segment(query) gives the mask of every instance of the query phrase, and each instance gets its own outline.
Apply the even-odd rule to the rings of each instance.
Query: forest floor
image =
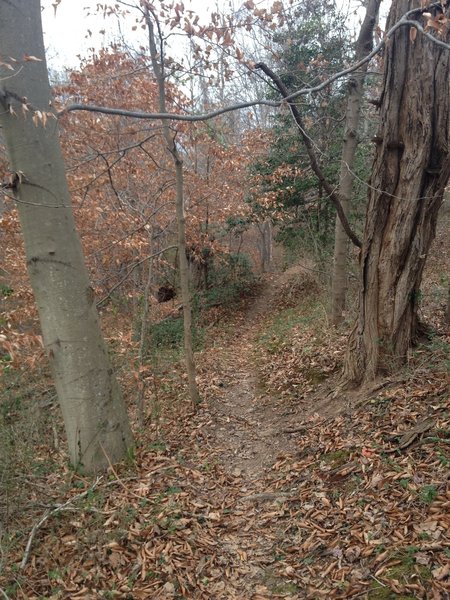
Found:
[[[346,331],[338,332],[328,324],[315,279],[302,268],[266,278],[256,294],[235,310],[219,314],[208,330],[204,348],[197,356],[202,403],[195,416],[183,398],[184,378],[164,371],[158,381],[159,393],[145,427],[136,429],[136,455],[93,481],[68,469],[59,426],[27,455],[32,465],[10,477],[3,512],[7,513],[6,525],[0,532],[0,597],[27,599],[90,598],[240,600],[358,598],[371,600],[428,598],[447,599],[450,567],[448,464],[449,434],[449,335],[440,330],[430,345],[418,348],[407,369],[354,396],[334,393],[342,362]]]

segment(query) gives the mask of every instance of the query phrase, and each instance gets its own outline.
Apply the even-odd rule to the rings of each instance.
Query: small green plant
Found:
[[[165,442],[161,440],[155,440],[155,441],[150,444],[149,444],[148,448],[150,451],[159,452],[164,452],[167,450],[167,446]]]
[[[151,343],[154,348],[169,347],[175,348],[182,344],[183,336],[183,322],[181,318],[177,318],[175,319],[166,319],[158,323],[150,325],[150,333]]]
[[[438,494],[438,489],[433,485],[426,485],[420,490],[419,495],[420,498],[423,503],[428,504],[432,504]]]
[[[349,459],[351,452],[350,450],[342,449],[336,451],[327,453],[321,456],[321,461],[333,468],[337,468],[345,464]]]
[[[252,291],[255,285],[255,277],[252,270],[249,258],[243,254],[224,254],[217,257],[214,264],[209,271],[207,289],[199,294],[199,306],[207,309],[214,306],[228,306],[233,304]]]
[[[53,570],[50,570],[48,573],[48,577],[50,581],[56,581],[61,579],[63,575],[61,571],[57,569]]]
[[[169,318],[151,325],[149,333],[151,352],[159,350],[167,349],[178,350],[182,348],[184,336],[183,325],[183,319],[181,318]],[[196,323],[196,319],[194,314],[193,342],[194,350],[197,351],[202,348],[204,339],[204,330]]]
[[[10,287],[9,286],[4,284],[0,284],[0,296],[4,298],[6,298],[10,296],[14,293],[14,290]]]
[[[182,490],[180,487],[176,486],[170,486],[165,490],[166,495],[171,495],[178,494],[182,492]]]
[[[12,597],[10,598],[15,597],[15,596],[18,591],[19,590],[20,586],[18,582],[15,582],[6,586],[5,591],[6,595]]]

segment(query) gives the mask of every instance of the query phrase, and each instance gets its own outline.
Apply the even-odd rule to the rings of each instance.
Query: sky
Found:
[[[139,37],[131,30],[134,23],[131,18],[119,25],[117,18],[98,14],[95,7],[100,3],[96,0],[61,0],[56,11],[56,16],[52,5],[56,0],[41,0],[44,37],[49,67],[58,70],[66,68],[75,68],[80,64],[77,55],[88,56],[92,53],[88,50],[94,46],[97,49],[108,45],[116,39],[121,38],[121,33],[125,34],[127,41],[134,40],[138,43]],[[203,12],[206,7],[214,7],[216,3],[206,0],[184,0],[185,8],[196,7],[196,12]],[[92,36],[88,36],[88,30],[92,31]],[[98,33],[104,29],[106,34]]]
[[[42,20],[48,65],[52,68],[59,69],[78,67],[79,60],[76,55],[86,56],[90,54],[89,48],[93,47],[98,48],[109,43],[120,33],[117,21],[114,17],[104,17],[95,13],[96,1],[90,0],[62,0],[58,6],[55,14],[52,4],[55,0],[42,0]],[[102,28],[106,30],[106,36],[99,33]],[[92,37],[88,35],[88,30],[92,30]]]
[[[132,31],[134,20],[130,18],[119,24],[117,17],[98,14],[96,7],[100,4],[114,4],[113,0],[100,3],[96,0],[60,0],[56,13],[53,6],[54,0],[41,0],[43,29],[49,67],[58,71],[62,71],[66,68],[78,68],[79,62],[78,54],[84,57],[92,55],[89,49],[93,47],[97,50],[124,36],[127,41],[137,47],[140,43],[145,44],[145,36],[138,37],[140,28],[137,33]],[[229,4],[230,0],[183,0],[186,8],[192,8],[198,14],[205,17],[205,21],[208,13],[214,10],[217,3],[222,8],[226,8]],[[338,0],[347,11],[349,1],[355,8],[355,0]],[[245,0],[231,0],[235,6],[240,6]],[[272,0],[261,0],[257,3],[270,4]],[[358,20],[353,15],[352,19],[354,28]],[[88,30],[93,33],[89,37]],[[105,34],[99,33],[103,29]]]

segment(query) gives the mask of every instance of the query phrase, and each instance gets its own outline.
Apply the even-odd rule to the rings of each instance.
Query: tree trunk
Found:
[[[267,219],[259,226],[261,238],[261,269],[263,273],[270,272],[272,268],[273,258],[273,229],[271,219]]]
[[[417,313],[421,280],[427,254],[435,232],[437,216],[450,173],[449,123],[450,107],[449,78],[450,52],[418,33],[415,42],[411,41],[409,29],[404,27],[398,29],[386,45],[384,60],[384,85],[381,101],[380,127],[370,184],[367,214],[360,265],[359,317],[350,338],[344,373],[346,383],[356,385],[374,379],[378,374],[389,373],[406,363],[409,348],[417,335],[418,318]],[[387,28],[396,23],[403,14],[416,6],[414,0],[396,0],[391,7]],[[440,39],[448,42],[449,29]],[[418,9],[416,18],[423,20]]]
[[[354,176],[353,175],[356,151],[358,144],[358,132],[364,84],[368,63],[366,63],[349,78],[344,141],[342,150],[340,174],[339,191],[343,211],[348,218],[350,209]],[[335,231],[334,262],[333,266],[331,319],[334,324],[338,324],[342,322],[346,304],[347,282],[348,238],[340,220],[336,218]],[[373,46],[373,31],[377,21],[379,8],[381,0],[370,0],[366,10],[366,14],[356,43],[355,54],[355,63],[360,61],[369,54]]]
[[[148,235],[149,245],[148,243],[150,257],[148,262],[145,285],[143,290],[139,345],[138,357],[139,381],[139,386],[136,406],[139,425],[142,427],[145,422],[145,399],[146,385],[145,378],[142,373],[148,348],[151,342],[150,338],[149,329],[148,318],[150,306],[150,295],[153,278],[153,260],[151,256],[153,253],[153,240],[154,234],[153,227],[149,225]]]
[[[196,382],[196,371],[194,357],[192,335],[192,317],[191,298],[189,282],[189,267],[186,252],[185,221],[184,198],[183,173],[183,164],[177,152],[173,154],[175,163],[176,173],[176,207],[178,230],[178,250],[180,274],[180,283],[183,308],[184,344],[186,367],[188,382],[189,394],[194,411],[200,400],[199,394]]]
[[[66,428],[70,457],[73,466],[89,473],[97,471],[123,458],[132,444],[132,436],[122,396],[112,370],[99,325],[93,290],[90,286],[79,239],[76,232],[59,140],[56,121],[51,117],[45,125],[41,119],[33,123],[32,114],[38,116],[34,110],[49,111],[51,97],[43,42],[39,0],[10,0],[0,2],[0,53],[4,61],[11,57],[18,62],[11,62],[16,73],[3,68],[0,91],[0,123],[3,129],[12,170],[15,174],[11,187],[16,199],[25,243],[28,270],[39,313],[44,343],[50,362]],[[28,112],[23,109],[26,102],[30,102]],[[22,59],[26,55],[37,59]]]
[[[192,317],[191,298],[189,280],[189,267],[186,250],[184,192],[183,171],[183,163],[175,142],[175,137],[171,132],[167,121],[162,121],[162,128],[164,137],[175,166],[176,186],[176,210],[178,233],[178,254],[180,274],[180,283],[183,308],[184,344],[187,378],[190,398],[194,411],[200,400],[199,394],[196,382],[196,371],[194,359],[192,335]],[[145,10],[146,22],[148,29],[151,60],[154,73],[158,85],[159,95],[159,109],[161,113],[166,113],[166,98],[163,48],[161,47],[164,41],[160,40],[160,52],[158,52],[152,19],[154,15],[150,13],[150,9],[146,5]]]
[[[449,282],[448,288],[447,299],[445,311],[445,320],[444,322],[447,327],[450,327],[450,284]]]

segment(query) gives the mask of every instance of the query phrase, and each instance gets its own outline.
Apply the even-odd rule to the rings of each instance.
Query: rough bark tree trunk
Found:
[[[343,210],[348,219],[350,209],[354,176],[353,175],[356,151],[358,144],[358,132],[364,84],[368,63],[364,64],[359,70],[353,73],[348,82],[348,93],[345,124],[345,131],[342,151],[339,186],[339,193]],[[339,219],[336,219],[335,230],[334,263],[333,263],[331,320],[336,325],[342,322],[346,304],[347,284],[348,237]],[[373,45],[373,31],[378,18],[378,13],[381,0],[370,0],[366,10],[366,14],[360,30],[355,49],[355,62],[359,62],[371,52]]]
[[[386,45],[384,60],[384,84],[381,100],[380,125],[374,162],[371,176],[365,230],[360,265],[359,317],[350,338],[343,378],[347,384],[357,385],[373,379],[379,374],[393,371],[406,362],[408,351],[417,334],[418,320],[417,312],[422,275],[428,251],[435,233],[437,215],[450,174],[449,122],[450,110],[450,91],[449,82],[450,52],[418,33],[415,41],[411,41],[408,27],[398,29]],[[396,0],[391,7],[387,28],[393,25],[406,12],[418,6],[413,0]],[[440,38],[448,43],[450,32],[447,28],[447,33]],[[411,17],[423,21],[417,8],[417,15]],[[448,16],[448,4],[445,10]]]
[[[261,265],[261,269],[262,273],[266,273],[270,272],[272,268],[273,258],[273,230],[272,223],[270,219],[266,219],[262,224],[258,225],[258,227],[260,234],[260,245]]]
[[[0,123],[3,129],[12,170],[15,174],[11,190],[16,198],[25,245],[28,270],[39,313],[44,343],[50,362],[67,433],[70,459],[74,466],[86,472],[95,472],[123,458],[132,444],[132,436],[122,396],[111,367],[106,347],[100,330],[93,291],[90,285],[81,247],[76,231],[60,146],[56,121],[50,117],[46,124],[41,119],[33,123],[32,116],[36,109],[44,113],[50,110],[51,95],[45,59],[39,0],[1,0],[0,5],[0,53],[3,60],[16,59],[12,64],[15,72],[2,68],[0,88]],[[28,113],[23,107],[29,102]]]
[[[445,310],[445,325],[448,327],[450,327],[450,282],[448,288],[446,307]]]
[[[176,210],[178,233],[178,255],[180,274],[180,283],[183,308],[184,342],[186,369],[190,399],[195,411],[200,399],[196,381],[196,372],[193,349],[192,330],[192,318],[191,297],[189,281],[189,267],[186,250],[185,216],[183,172],[183,163],[175,142],[175,136],[171,132],[167,121],[162,121],[162,128],[164,137],[175,166],[176,190]],[[162,47],[158,52],[152,17],[150,10],[146,5],[145,10],[146,22],[148,29],[151,60],[154,73],[158,85],[159,95],[159,109],[161,113],[166,113],[166,96],[164,66],[164,55]]]

